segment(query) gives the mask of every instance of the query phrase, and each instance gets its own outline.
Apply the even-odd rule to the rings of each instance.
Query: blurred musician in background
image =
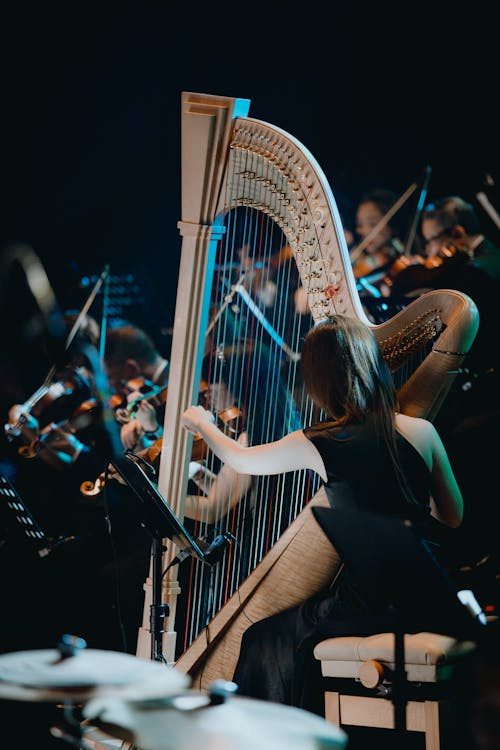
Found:
[[[409,300],[431,289],[454,289],[469,295],[478,307],[480,324],[477,336],[464,363],[464,367],[455,381],[437,417],[436,422],[456,466],[466,503],[463,530],[471,544],[471,553],[480,556],[497,548],[497,531],[500,520],[500,506],[493,498],[491,488],[496,483],[497,434],[500,417],[500,348],[498,344],[500,325],[500,249],[483,233],[479,217],[473,205],[460,196],[450,194],[424,206],[421,218],[421,233],[426,256],[405,269],[394,278],[392,297]]]
[[[77,461],[80,455],[89,452],[93,437],[90,428],[98,421],[98,405],[95,400],[92,369],[84,351],[86,345],[98,349],[100,330],[97,320],[86,314],[81,319],[77,313],[68,311],[63,316],[69,338],[74,326],[79,325],[67,349],[65,366],[53,371],[48,381],[23,403],[10,405],[4,429],[8,441],[18,448],[19,454],[28,457],[37,457],[59,470]]]
[[[3,646],[50,647],[62,632],[79,632],[86,638],[97,621],[97,611],[94,605],[95,575],[98,568],[110,555],[102,504],[83,502],[79,489],[82,479],[99,474],[106,464],[108,443],[96,394],[91,363],[85,353],[88,347],[97,351],[100,329],[95,319],[69,311],[63,315],[68,335],[79,318],[81,323],[65,352],[66,358],[64,365],[50,367],[45,384],[23,403],[14,404],[8,410],[8,417],[4,427],[5,448],[2,469],[45,534],[50,544],[56,543],[56,548],[43,559],[30,555],[29,551],[7,539],[3,550],[3,594],[10,603],[10,618],[4,618]]]
[[[200,399],[200,404],[211,412],[218,415],[218,422],[225,433],[232,436],[242,446],[254,445],[279,439],[290,431],[299,427],[301,423],[292,394],[288,390],[269,348],[263,342],[251,339],[229,345],[212,354],[218,360],[214,368],[213,362],[207,361],[205,370],[210,381]],[[216,467],[212,474],[212,482],[206,497],[199,493],[187,499],[185,512],[188,517],[200,518],[207,517],[215,522],[225,515],[248,493],[251,513],[253,508],[255,489],[255,479],[245,474],[240,475],[229,466],[221,465],[216,456],[211,458],[216,460]],[[226,315],[226,331],[230,325],[231,314]],[[236,410],[234,418],[230,420],[234,406]],[[283,507],[283,514],[287,517],[287,509]],[[210,378],[211,371],[215,377]]]
[[[109,329],[107,334],[104,360],[107,377],[111,389],[114,393],[123,395],[123,402],[115,411],[118,421],[122,423],[120,435],[124,448],[130,450],[140,450],[148,446],[163,434],[163,424],[169,372],[169,360],[158,351],[152,338],[143,330],[136,325],[127,324]]]
[[[376,273],[382,277],[384,272],[388,270],[393,261],[403,252],[404,246],[400,238],[401,234],[400,221],[394,214],[367,243],[361,253],[357,252],[356,247],[352,248],[351,255],[352,265],[355,278],[362,279]],[[383,188],[373,188],[364,193],[357,204],[355,218],[355,226],[356,234],[360,238],[358,246],[363,242],[396,203],[397,197],[391,190]]]
[[[97,392],[93,368],[96,362],[85,357],[86,345],[98,356],[100,329],[95,320],[87,316],[67,352],[68,366],[54,373],[47,404],[40,402],[35,409],[21,404],[11,407],[5,432],[14,435],[9,447],[11,470],[8,476],[49,538],[67,538],[69,542],[49,556],[49,561],[35,561],[33,569],[24,565],[23,576],[17,578],[18,591],[9,593],[17,616],[12,618],[12,633],[5,633],[6,640],[24,635],[25,643],[50,647],[62,632],[78,632],[92,646],[135,651],[134,639],[142,613],[142,589],[149,565],[150,539],[143,531],[128,488],[111,483],[107,493],[82,494],[81,484],[102,475],[110,459],[109,435],[102,419],[101,399],[105,394]],[[109,369],[111,398],[117,397],[127,417],[129,404],[138,402],[134,418],[117,424],[128,436],[133,432],[146,442],[146,431],[150,432],[149,445],[161,431],[163,423],[161,408],[142,398],[144,389],[155,382],[161,390],[168,377],[168,360],[159,354],[149,336],[136,326],[124,325],[107,331],[104,369]],[[34,595],[22,601],[22,590],[34,587],[48,604],[43,626],[32,632],[23,632],[31,624],[25,607],[38,607]],[[126,579],[133,594],[117,603],[117,583]],[[96,418],[88,424],[86,411],[75,421],[73,414],[83,404],[89,403],[89,414]],[[25,458],[17,450],[32,448],[32,459]],[[64,317],[70,329],[76,316],[69,314]],[[21,420],[19,434],[13,434],[18,431],[16,420]],[[50,442],[45,436],[51,425]]]

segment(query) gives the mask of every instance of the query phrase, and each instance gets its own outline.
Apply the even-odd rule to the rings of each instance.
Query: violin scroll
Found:
[[[80,486],[80,490],[81,494],[87,497],[94,497],[100,495],[105,485],[105,477],[104,472],[99,475],[95,481],[89,480],[82,482]]]

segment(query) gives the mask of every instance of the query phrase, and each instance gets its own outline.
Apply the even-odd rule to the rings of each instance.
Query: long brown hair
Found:
[[[409,487],[398,459],[394,416],[397,409],[397,399],[391,373],[381,353],[372,330],[359,319],[337,314],[318,323],[307,333],[302,346],[301,367],[305,388],[315,403],[333,420],[339,424],[362,422],[371,414],[374,418],[377,431],[381,434],[387,446],[399,484],[408,501],[415,502],[415,498]]]

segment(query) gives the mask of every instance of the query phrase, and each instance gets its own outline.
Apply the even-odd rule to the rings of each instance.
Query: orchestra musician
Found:
[[[88,314],[80,319],[78,328],[67,350],[67,365],[57,370],[51,368],[52,374],[40,388],[22,404],[17,403],[10,406],[4,431],[9,442],[17,446],[20,455],[30,457],[38,456],[54,468],[61,469],[77,460],[82,452],[87,454],[90,449],[86,442],[91,441],[89,428],[98,420],[98,410],[94,395],[92,371],[83,351],[86,345],[97,348],[99,339],[99,323]],[[62,316],[69,334],[77,320],[78,315],[68,311]]]
[[[7,541],[2,560],[4,572],[2,595],[9,601],[10,615],[5,619],[4,647],[13,639],[27,646],[49,647],[57,640],[61,631],[78,632],[92,641],[92,632],[98,621],[98,608],[93,605],[96,571],[111,554],[102,504],[83,502],[79,488],[83,477],[98,474],[105,467],[108,443],[97,402],[90,363],[84,353],[87,347],[97,348],[100,328],[92,316],[83,316],[80,327],[66,350],[67,359],[64,367],[50,368],[46,386],[38,389],[39,398],[29,397],[25,403],[11,405],[4,429],[6,448],[4,462],[11,482],[49,540],[48,546],[57,541],[57,548],[43,559],[31,556],[28,550]],[[70,310],[63,315],[68,331],[72,330],[78,316]]]
[[[358,319],[336,315],[312,328],[304,340],[301,362],[305,386],[312,399],[326,414],[326,420],[305,429],[291,432],[276,442],[244,447],[222,433],[214,423],[212,413],[199,406],[191,406],[182,415],[182,423],[187,430],[200,433],[220,459],[242,473],[269,475],[307,468],[322,477],[331,505],[343,504],[388,515],[412,519],[425,537],[442,543],[445,558],[446,538],[462,521],[462,496],[439,434],[429,421],[398,413],[393,383],[372,331]],[[363,601],[362,589],[345,569],[336,587],[310,599],[298,607],[251,625],[244,635],[234,679],[243,695],[299,706],[323,715],[323,694],[318,682],[318,663],[312,655],[314,644],[328,636],[383,632],[391,626],[376,616]]]
[[[491,488],[496,481],[495,470],[498,420],[500,416],[500,349],[497,344],[500,322],[499,301],[500,289],[500,249],[483,233],[480,219],[474,205],[457,195],[447,195],[427,204],[421,214],[421,233],[425,249],[425,261],[408,266],[394,278],[391,298],[410,300],[430,289],[454,289],[468,294],[477,305],[480,321],[478,334],[465,360],[462,371],[456,379],[438,415],[436,422],[456,466],[465,500],[465,517],[462,532],[469,545],[472,559],[479,559],[497,549],[496,532],[500,518],[500,509],[492,497]]]
[[[105,368],[110,388],[116,393],[124,393],[124,409],[118,412],[118,421],[123,413],[120,436],[125,449],[138,450],[149,446],[162,435],[169,370],[169,360],[158,351],[152,338],[143,330],[136,325],[127,324],[108,329],[104,357]],[[163,396],[159,399],[141,397],[148,392],[148,384],[154,387],[159,387]],[[158,388],[149,388],[152,396],[161,394]],[[126,406],[136,405],[132,413]]]
[[[222,428],[226,434],[232,436],[242,447],[278,439],[292,429],[297,428],[300,422],[292,395],[288,390],[267,346],[263,342],[259,342],[257,353],[254,340],[227,346],[215,354],[219,369],[217,381],[210,383],[199,402],[211,413],[219,414],[230,406],[237,405],[239,414],[237,421],[228,429]],[[247,472],[239,473],[227,464],[220,465],[219,459],[207,493],[197,492],[187,496],[185,512],[187,517],[216,521],[229,512],[248,492],[251,496],[254,489],[254,482]],[[277,383],[278,394],[273,405],[273,412],[270,418],[266,393],[269,380]],[[226,317],[226,331],[230,326],[231,316],[230,312]],[[207,375],[213,367],[208,361],[206,365]],[[252,420],[247,418],[251,404]]]
[[[46,408],[39,404],[37,409],[13,408],[8,429],[13,429],[15,419],[23,415],[23,430],[31,429],[27,438],[40,436],[43,447],[35,454],[40,458],[28,461],[15,451],[14,484],[47,534],[52,538],[65,537],[74,541],[50,560],[50,576],[45,565],[31,573],[34,582],[47,575],[40,588],[53,590],[56,600],[43,620],[47,633],[38,628],[38,643],[49,646],[56,641],[61,628],[80,633],[91,646],[134,651],[133,639],[138,629],[136,619],[143,603],[130,595],[120,601],[123,624],[116,620],[117,581],[121,575],[139,597],[149,564],[150,540],[142,529],[127,488],[112,486],[106,496],[83,495],[80,489],[83,481],[102,475],[109,461],[109,439],[101,418],[102,410],[98,408],[96,420],[82,430],[73,431],[74,424],[69,422],[75,407],[95,395],[98,402],[103,394],[97,394],[91,365],[82,354],[86,344],[96,352],[100,337],[100,327],[92,320],[88,327],[85,322],[68,352],[68,373],[74,376],[73,381],[61,382],[59,370],[54,379],[53,395],[61,394],[59,398],[51,398]],[[111,399],[122,393],[122,384],[132,382],[141,389],[140,376],[144,374],[143,382],[163,385],[168,379],[168,361],[158,353],[147,334],[134,326],[121,326],[107,331],[104,367],[109,372]],[[125,393],[124,408],[127,412],[127,395],[138,403],[134,421],[144,420],[139,429],[142,436],[149,426],[151,433],[148,445],[161,430],[163,417],[152,401],[140,398],[144,394],[140,391]],[[45,440],[45,427],[56,415],[57,407],[57,417],[67,417],[56,422],[50,443]],[[60,470],[47,460],[47,456],[60,458]],[[20,602],[16,611],[21,614],[28,602]],[[67,317],[68,327],[74,323],[73,315]],[[27,634],[26,642],[31,643],[31,634]],[[67,587],[68,591],[63,596],[60,591]],[[134,624],[127,628],[130,619]],[[23,434],[16,441],[23,441]]]
[[[382,272],[388,269],[391,264],[403,251],[404,247],[400,237],[401,232],[399,222],[396,216],[392,216],[389,220],[367,243],[360,255],[356,255],[356,248],[352,248],[352,265],[355,278],[359,279],[368,276],[376,272]],[[355,220],[355,230],[362,243],[396,203],[397,196],[390,190],[383,188],[373,188],[363,193],[356,207]]]

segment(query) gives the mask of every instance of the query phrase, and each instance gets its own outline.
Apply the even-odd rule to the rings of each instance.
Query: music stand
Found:
[[[2,544],[8,544],[10,538],[15,544],[44,559],[56,548],[67,542],[74,541],[76,537],[60,537],[56,539],[49,538],[41,527],[21,497],[18,491],[4,474],[0,473],[0,516],[3,539]]]
[[[118,472],[137,500],[142,526],[152,537],[152,600],[150,620],[151,642],[151,660],[163,661],[162,653],[163,649],[162,638],[164,617],[168,614],[168,605],[162,603],[162,576],[163,538],[167,538],[174,542],[186,556],[192,555],[210,566],[218,559],[218,552],[223,549],[222,545],[209,545],[202,540],[194,538],[185,527],[159,492],[156,486],[148,476],[140,458],[132,453],[127,453],[120,457],[113,458],[110,463]]]
[[[396,730],[406,731],[406,709],[404,633],[430,631],[452,636],[462,640],[477,640],[485,626],[458,598],[458,589],[432,552],[427,542],[420,537],[410,521],[357,510],[323,508],[312,508],[315,518],[340,555],[347,569],[351,570],[362,587],[364,598],[374,612],[389,618],[395,638],[395,664],[392,697],[394,708],[394,725]]]

